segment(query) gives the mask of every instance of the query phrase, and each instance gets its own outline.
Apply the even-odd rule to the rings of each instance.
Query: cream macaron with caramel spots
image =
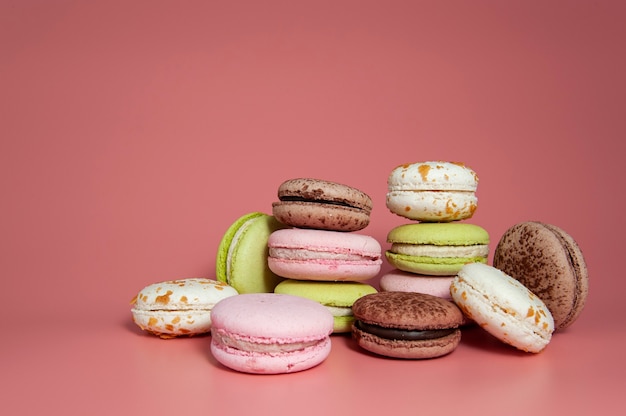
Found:
[[[496,268],[482,263],[469,263],[463,266],[451,283],[450,290],[453,300],[466,316],[473,320],[489,333],[505,343],[523,351],[537,353],[543,350],[549,343],[555,328],[553,316],[543,301],[518,281]]]
[[[238,294],[237,290],[225,283],[210,279],[200,278],[188,278],[151,284],[142,289],[131,301],[133,321],[143,330],[165,339],[181,336],[190,336],[209,333],[211,329],[211,311],[214,305],[221,300]]]
[[[476,193],[478,182],[478,177],[474,171],[460,162],[432,161],[428,161],[401,165],[392,170],[388,178],[388,192],[386,196],[386,206],[393,213],[411,220],[426,222],[446,222],[463,220],[472,217],[477,207],[477,200]]]

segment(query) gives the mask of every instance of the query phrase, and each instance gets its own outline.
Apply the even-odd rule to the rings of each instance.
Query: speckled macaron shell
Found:
[[[352,329],[352,335],[358,345],[364,349],[379,355],[396,358],[413,359],[423,359],[439,357],[450,353],[455,350],[461,340],[461,332],[458,328],[463,322],[463,314],[455,304],[442,298],[421,293],[401,292],[380,292],[364,296],[355,301],[352,308],[355,319]],[[414,340],[391,339],[383,338],[360,329],[357,321],[381,327],[413,331],[442,330],[451,330],[449,334],[434,339]]]
[[[363,229],[369,224],[372,207],[372,200],[367,194],[353,187],[335,182],[312,178],[298,178],[285,181],[278,188],[279,201],[272,203],[272,213],[278,221],[293,227],[319,229],[337,231],[357,231]]]
[[[472,217],[477,207],[477,200],[476,193],[478,182],[478,177],[474,171],[461,163],[438,161],[429,161],[402,165],[392,170],[388,178],[388,192],[386,196],[386,206],[393,213],[411,220],[427,222],[446,222],[464,220]]]
[[[283,279],[270,270],[267,264],[268,251],[267,242],[271,232],[287,227],[272,216],[261,212],[251,212],[240,217],[231,224],[223,236],[219,244],[216,257],[216,274],[217,280],[228,284],[236,289],[240,294],[249,293],[272,293],[275,286]]]
[[[298,296],[272,293],[255,293],[241,295],[223,300],[213,308],[212,338],[210,348],[215,359],[226,367],[241,372],[259,374],[272,374],[291,373],[309,369],[322,363],[331,352],[331,342],[330,335],[333,330],[333,318],[330,312],[318,302]]]
[[[275,289],[275,293],[287,294],[297,296],[301,296],[318,302],[324,306],[330,311],[334,318],[334,322],[333,333],[343,333],[350,332],[354,317],[352,313],[352,306],[355,301],[365,295],[378,292],[376,288],[368,284],[360,282],[333,282],[286,279],[277,285]]]
[[[504,233],[497,245],[494,254],[493,265],[519,281],[542,299],[552,313],[557,331],[566,328],[578,318],[584,307],[588,293],[588,272],[582,252],[573,238],[561,228],[553,225],[534,221],[515,224]]]
[[[234,288],[222,282],[210,279],[198,278],[189,278],[155,283],[145,287],[131,300],[133,321],[143,330],[165,339],[181,336],[190,336],[208,333],[211,328],[211,310],[220,300],[239,294]]]
[[[286,278],[301,280],[332,281],[362,281],[371,279],[379,273],[382,263],[382,249],[377,240],[370,236],[363,234],[324,230],[290,228],[275,231],[271,234],[267,242],[269,249],[268,266],[276,275]]]
[[[541,299],[516,280],[494,267],[480,263],[466,264],[451,283],[451,293],[453,300],[466,315],[488,332],[505,343],[527,352],[537,353],[543,350],[550,342],[554,328],[554,320],[548,308]]]
[[[489,251],[489,234],[485,229],[475,224],[454,222],[455,223],[413,223],[400,225],[392,229],[387,236],[387,242],[393,244],[385,253],[388,263],[400,270],[412,273],[436,276],[454,276],[464,264],[472,262],[487,263]]]

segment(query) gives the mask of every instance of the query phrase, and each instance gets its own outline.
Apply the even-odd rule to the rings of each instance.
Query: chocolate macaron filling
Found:
[[[360,330],[384,339],[414,341],[438,339],[449,335],[455,332],[457,328],[438,329],[428,330],[418,330],[382,327],[378,325],[370,324],[360,321],[356,321],[355,326]]]
[[[292,202],[315,203],[333,205],[341,206],[350,208],[361,209],[366,209],[366,207],[360,206],[356,204],[352,203],[352,204],[347,201],[341,200],[319,199],[312,199],[299,196],[282,196],[278,198],[282,202]]]

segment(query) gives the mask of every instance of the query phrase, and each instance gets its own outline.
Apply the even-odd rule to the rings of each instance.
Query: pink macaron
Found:
[[[323,230],[293,228],[278,230],[272,233],[268,240],[269,255],[268,260],[268,266],[274,273],[285,278],[304,280],[333,281],[361,281],[371,279],[379,273],[382,263],[382,252],[380,244],[373,237],[362,234]]]
[[[455,276],[429,276],[406,272],[398,269],[394,269],[382,276],[380,280],[380,287],[382,291],[388,291],[411,292],[422,293],[443,298],[448,300],[452,299],[450,292],[450,286]]]
[[[456,276],[430,276],[407,272],[398,269],[394,269],[381,276],[379,283],[382,292],[403,292],[420,293],[438,297],[449,301],[453,300],[451,293],[451,285]],[[473,321],[464,315],[461,326],[467,326],[473,324]]]
[[[226,367],[241,372],[259,374],[276,374],[297,372],[309,369],[322,363],[329,355],[331,348],[330,334],[333,330],[334,319],[329,310],[318,302],[299,296],[271,293],[253,293],[234,296],[216,304],[212,311],[211,345],[210,349],[215,359]]]

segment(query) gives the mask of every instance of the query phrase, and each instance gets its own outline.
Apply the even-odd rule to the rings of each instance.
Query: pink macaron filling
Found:
[[[275,338],[251,337],[233,333],[229,333],[223,330],[217,330],[212,333],[213,342],[217,348],[225,349],[234,354],[244,355],[251,354],[267,354],[271,355],[286,354],[304,351],[310,349],[315,349],[323,347],[329,340],[328,336],[287,339],[283,338],[279,339]]]

